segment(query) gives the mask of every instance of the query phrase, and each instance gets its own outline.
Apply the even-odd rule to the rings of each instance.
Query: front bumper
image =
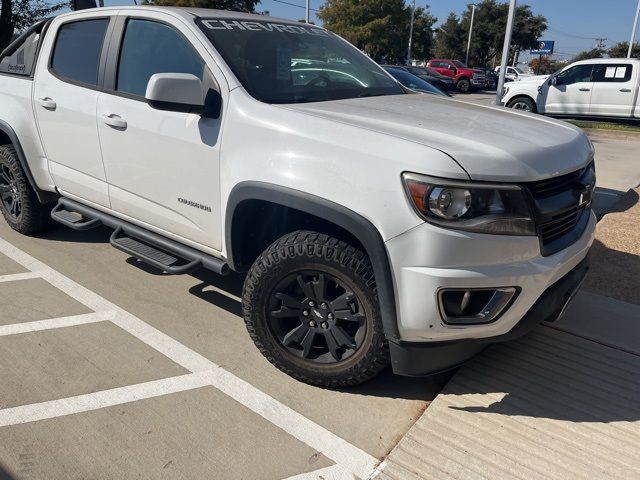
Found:
[[[535,236],[512,236],[479,234],[445,229],[426,223],[420,225],[386,242],[394,279],[399,335],[402,342],[443,342],[473,339],[486,339],[503,335],[510,331],[516,326],[548,288],[560,280],[584,260],[594,239],[596,220],[595,215],[590,211],[587,225],[579,239],[565,249],[548,256],[541,256],[539,239]],[[437,292],[441,289],[497,288],[516,287],[521,291],[514,302],[494,322],[477,325],[449,325],[442,320],[438,306]]]
[[[526,334],[542,321],[552,322],[560,318],[580,287],[588,271],[588,258],[585,258],[567,274],[548,288],[544,292],[519,322],[508,332],[499,336],[482,339],[469,339],[461,341],[420,343],[416,342],[390,342],[390,349],[393,370],[397,374],[409,376],[420,376],[442,372],[458,366],[484,349],[488,344],[512,340]]]

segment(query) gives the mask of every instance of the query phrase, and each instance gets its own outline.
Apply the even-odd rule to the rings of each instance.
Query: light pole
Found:
[[[308,25],[310,22],[310,0],[306,0],[305,13],[305,20]]]
[[[471,41],[473,29],[474,18],[476,6],[476,4],[471,4],[472,8],[470,27],[467,46],[466,52],[466,56],[465,65],[469,66],[469,58]]]
[[[638,21],[640,14],[640,0],[639,0],[634,22],[633,27],[631,34],[631,38],[629,43],[629,47],[628,51],[627,58],[631,58],[634,43],[635,39],[635,34],[637,27]]]
[[[416,0],[413,0],[413,4],[411,12],[410,27],[409,36],[408,49],[407,64],[411,64],[412,54],[412,40],[414,23],[414,19],[416,4]]]
[[[516,7],[516,0],[510,0],[510,4],[503,48],[499,78],[496,94],[495,104],[499,105],[501,101],[503,87],[504,87],[505,76],[509,53]]]

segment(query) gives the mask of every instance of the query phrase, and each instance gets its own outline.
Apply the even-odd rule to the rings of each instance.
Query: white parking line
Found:
[[[293,476],[284,480],[353,480],[354,478],[352,474],[351,474],[340,466],[336,464],[331,466],[314,471]]]
[[[225,370],[203,356],[110,302],[51,268],[4,240],[0,237],[0,252],[38,275],[63,292],[101,315],[110,312],[112,322],[192,373],[177,377],[118,388],[70,398],[0,410],[0,426],[33,421],[103,408],[109,406],[210,385],[220,390],[238,402],[335,462],[337,466],[333,471],[341,470],[361,478],[367,478],[374,470],[378,462],[376,458],[363,451],[248,383]],[[64,326],[65,319],[53,319],[47,324],[53,329],[55,325]],[[28,324],[12,325],[13,329],[27,329],[29,322]]]
[[[105,312],[97,312],[85,314],[34,321],[16,324],[0,325],[0,337],[10,335],[67,327],[112,320],[115,318],[116,311],[107,311]]]
[[[0,275],[0,283],[5,282],[9,282],[39,278],[41,275],[37,272],[33,272],[29,272],[19,273],[16,274]]]

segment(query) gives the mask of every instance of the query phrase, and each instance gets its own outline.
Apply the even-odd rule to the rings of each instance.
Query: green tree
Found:
[[[184,7],[205,8],[249,12],[254,12],[256,7],[260,0],[143,0],[143,4],[151,4],[161,6],[175,6]]]
[[[322,20],[324,27],[343,37],[377,61],[383,61],[389,63],[400,63],[405,61],[407,54],[411,10],[403,0],[327,0],[318,13],[318,17]],[[429,55],[433,36],[432,27],[436,20],[425,8],[416,8],[414,23],[413,48],[414,57],[421,58]]]
[[[586,51],[579,52],[571,61],[574,62],[596,58],[602,58],[606,51],[599,48],[596,48]]]
[[[629,42],[619,42],[610,48],[607,53],[612,58],[626,58],[628,51],[629,46]],[[631,56],[634,58],[640,58],[640,43],[634,43]]]
[[[450,58],[455,59],[462,58],[464,54],[465,36],[458,18],[455,13],[451,12],[444,23],[436,30],[435,39],[435,56],[438,58]]]
[[[476,8],[470,53],[470,64],[477,66],[488,66],[491,62],[500,58],[503,45],[508,15],[509,4],[493,0],[482,0]],[[547,19],[541,15],[535,15],[529,5],[517,6],[512,36],[510,62],[518,55],[521,50],[526,50],[537,46],[539,39],[547,28]],[[471,16],[470,6],[463,14],[460,21],[460,25],[463,32],[463,52],[467,42]]]
[[[51,15],[55,12],[68,4],[68,2],[60,2],[51,4],[43,0],[1,0],[0,7],[0,52],[9,45],[14,34],[21,32],[36,22]]]

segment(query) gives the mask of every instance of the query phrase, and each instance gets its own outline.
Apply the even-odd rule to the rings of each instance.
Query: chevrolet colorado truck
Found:
[[[502,103],[510,108],[554,116],[581,117],[599,117],[624,120],[640,119],[640,59],[618,59],[608,58],[580,61],[569,65],[552,75],[525,78],[517,82],[509,83],[505,88]]]
[[[469,68],[463,63],[457,60],[447,59],[432,59],[427,62],[427,67],[431,68],[443,75],[452,78],[457,89],[463,93],[468,93],[475,89],[481,89],[489,87],[485,73],[482,70]]]
[[[561,315],[584,278],[596,221],[590,207],[595,178],[593,146],[580,129],[562,122],[503,108],[473,105],[438,96],[410,94],[373,61],[338,36],[316,26],[258,15],[203,9],[144,6],[89,9],[67,13],[34,25],[0,55],[0,206],[9,227],[26,235],[48,228],[51,219],[79,231],[103,225],[112,228],[111,245],[169,274],[186,274],[202,267],[221,274],[246,272],[241,307],[250,338],[270,362],[298,380],[321,386],[349,386],[369,380],[390,364],[397,374],[416,376],[452,369],[492,343],[518,337],[541,321],[553,321]]]

